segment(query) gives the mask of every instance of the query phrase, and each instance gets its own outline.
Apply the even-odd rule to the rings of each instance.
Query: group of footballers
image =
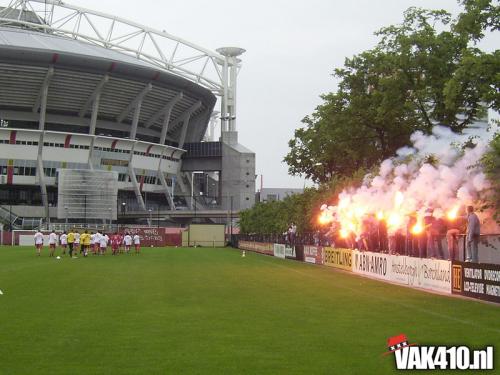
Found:
[[[58,243],[61,248],[64,256],[67,251],[70,257],[74,257],[78,252],[85,257],[91,253],[94,255],[105,255],[108,247],[111,245],[112,255],[117,255],[124,252],[128,254],[133,243],[136,255],[140,253],[140,246],[141,240],[138,234],[132,235],[127,232],[123,234],[116,232],[110,236],[103,232],[97,231],[94,233],[86,230],[82,233],[75,230],[71,230],[68,232],[65,231],[58,236],[53,230],[48,237],[48,243],[50,251],[49,256],[54,257]],[[34,236],[34,243],[39,257],[44,244],[44,236],[42,232],[37,231]]]

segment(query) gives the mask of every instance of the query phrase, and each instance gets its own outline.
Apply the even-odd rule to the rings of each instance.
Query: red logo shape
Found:
[[[398,334],[400,335],[389,337],[387,340],[387,346],[388,350],[389,351],[384,354],[389,354],[401,349],[405,347],[414,345],[416,344],[410,344],[406,335],[402,334]]]

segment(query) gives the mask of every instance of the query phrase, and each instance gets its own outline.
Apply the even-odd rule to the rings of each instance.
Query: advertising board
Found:
[[[500,303],[500,265],[480,263],[480,264],[467,262],[458,262],[454,261],[452,265],[452,292],[455,294],[459,294],[470,297],[493,302]]]
[[[323,247],[319,246],[313,246],[305,245],[304,248],[304,261],[308,263],[319,264],[324,264],[323,255]]]
[[[352,271],[352,261],[353,251],[350,249],[339,248],[323,247],[324,260],[324,264],[328,266],[345,270]]]

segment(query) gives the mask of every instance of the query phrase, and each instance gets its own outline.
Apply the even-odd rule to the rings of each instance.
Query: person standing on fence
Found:
[[[62,247],[62,254],[64,255],[66,254],[67,244],[68,244],[67,239],[68,236],[65,230],[60,236],[59,238],[60,242],[60,246]]]
[[[447,229],[446,234],[447,246],[449,255],[448,259],[454,261],[452,260],[457,260],[458,256],[458,238],[460,233],[465,233],[465,223],[464,216],[453,218],[448,218],[446,222]]]
[[[41,254],[41,250],[43,247],[44,237],[42,233],[38,230],[37,230],[34,236],[35,246],[37,251],[37,255],[40,256]]]
[[[67,240],[68,244],[69,252],[70,257],[72,257],[74,246],[75,239],[75,235],[72,229],[70,229],[68,234],[67,236]]]
[[[290,226],[289,235],[290,244],[292,245],[295,244],[296,234],[297,231],[297,227],[293,221]]]
[[[473,262],[478,263],[478,246],[480,234],[480,222],[478,216],[474,212],[473,206],[467,206],[467,226],[466,243],[467,253],[466,258],[466,262]]]
[[[433,241],[435,248],[435,257],[439,259],[444,259],[444,253],[442,245],[442,240],[446,232],[446,225],[444,219],[440,217],[441,218],[436,218],[432,224],[431,231],[432,231]]]
[[[432,258],[436,258],[435,249],[436,249],[435,242],[435,237],[434,233],[433,226],[435,226],[435,218],[433,215],[434,210],[432,208],[428,208],[425,212],[423,220],[424,224],[426,243],[426,257]]]

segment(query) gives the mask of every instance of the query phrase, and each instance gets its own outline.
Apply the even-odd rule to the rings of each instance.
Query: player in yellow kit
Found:
[[[80,240],[83,251],[83,255],[86,257],[91,243],[91,239],[90,235],[86,229],[82,235],[81,233]]]

